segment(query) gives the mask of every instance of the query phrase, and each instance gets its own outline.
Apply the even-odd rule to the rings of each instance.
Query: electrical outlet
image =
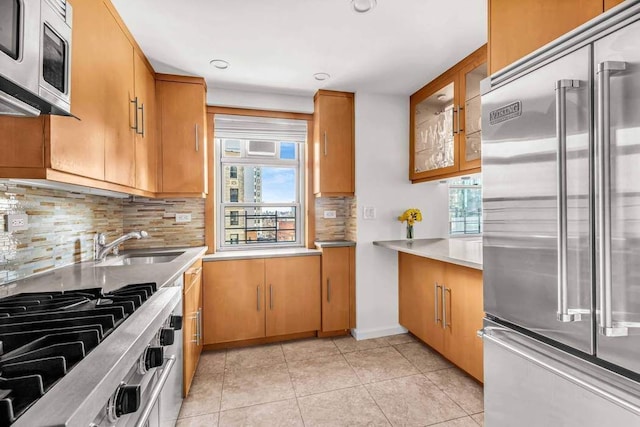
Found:
[[[337,217],[336,210],[324,210],[323,214],[323,218],[328,219],[334,219]]]
[[[183,214],[177,213],[175,217],[176,224],[177,223],[186,223],[191,222],[191,214],[189,214],[181,213]]]
[[[371,220],[376,218],[376,208],[374,207],[364,207],[363,210],[363,219],[367,220]]]
[[[28,214],[6,214],[5,217],[5,228],[7,232],[11,232],[24,230],[28,229]]]

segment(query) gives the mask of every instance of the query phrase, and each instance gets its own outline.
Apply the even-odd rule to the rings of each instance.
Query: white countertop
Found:
[[[203,256],[203,261],[207,262],[212,261],[217,261],[243,259],[255,259],[281,257],[308,256],[317,256],[321,255],[321,251],[316,249],[309,249],[300,247],[302,248],[285,248],[265,249],[243,250],[231,250]]]
[[[459,265],[476,269],[482,270],[482,242],[481,238],[458,238],[444,239],[425,239],[382,241],[374,241],[373,244],[379,246],[398,251]]]

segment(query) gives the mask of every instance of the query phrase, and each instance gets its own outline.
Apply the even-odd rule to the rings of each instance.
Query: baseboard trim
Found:
[[[360,340],[376,338],[406,333],[409,330],[399,325],[387,328],[363,329],[356,328],[351,330],[351,334],[356,340]]]

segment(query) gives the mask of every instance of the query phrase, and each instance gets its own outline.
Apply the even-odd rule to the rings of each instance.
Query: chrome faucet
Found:
[[[103,261],[106,256],[109,252],[113,252],[117,254],[117,249],[120,244],[126,241],[135,238],[135,239],[148,238],[148,232],[140,230],[142,231],[134,231],[120,237],[116,239],[112,242],[106,245],[106,235],[103,233],[98,233],[95,238],[94,251],[94,259],[98,261]]]

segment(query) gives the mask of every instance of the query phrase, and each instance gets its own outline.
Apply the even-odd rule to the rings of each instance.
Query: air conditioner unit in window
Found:
[[[249,156],[267,156],[274,157],[277,151],[276,141],[254,140],[248,140],[247,152]]]

